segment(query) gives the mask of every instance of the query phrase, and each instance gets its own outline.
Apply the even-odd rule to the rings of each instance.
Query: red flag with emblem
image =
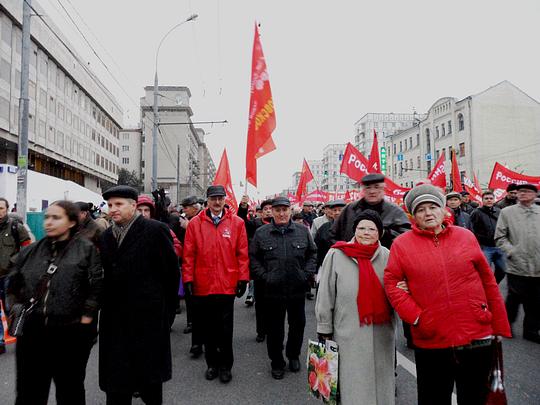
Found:
[[[263,52],[258,29],[257,24],[255,24],[255,33],[252,58],[251,93],[249,115],[248,134],[246,152],[246,181],[257,187],[257,159],[276,149],[276,147],[271,136],[276,126],[276,122],[275,113],[267,68]]]
[[[226,193],[226,202],[235,213],[238,207],[234,192],[232,185],[231,175],[230,170],[226,149],[224,149],[217,172],[216,173],[213,185],[221,185],[225,187]]]
[[[296,199],[298,203],[303,202],[303,197],[307,192],[307,183],[314,179],[314,177],[312,173],[306,160],[304,159],[301,173],[296,194]]]
[[[428,178],[431,182],[431,184],[445,190],[447,185],[446,179],[445,162],[446,159],[444,154],[441,154],[435,165],[430,173],[429,172]]]
[[[350,143],[348,143],[344,152],[344,153],[340,169],[340,173],[346,174],[350,178],[354,180],[359,182],[363,177],[369,173],[368,171],[369,163],[363,154]]]
[[[370,173],[381,173],[380,162],[379,150],[376,130],[374,128],[373,133],[373,142],[371,152],[369,156],[368,167],[369,174]]]
[[[460,192],[464,191],[463,190],[463,185],[462,187],[461,177],[456,157],[455,150],[452,150],[452,175],[453,191]]]

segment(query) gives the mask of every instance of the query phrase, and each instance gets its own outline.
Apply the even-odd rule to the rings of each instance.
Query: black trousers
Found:
[[[162,383],[158,383],[156,384],[152,384],[145,387],[139,391],[140,397],[146,405],[161,405],[163,401],[162,400]],[[106,405],[132,405],[132,393],[126,392],[106,392]]]
[[[532,333],[537,334],[540,329],[540,277],[525,277],[507,273],[508,291],[506,301],[506,308],[509,322],[514,323],[517,317],[520,304],[523,304],[525,316],[524,317],[523,330],[524,334]]]
[[[259,280],[255,280],[254,283],[255,310],[256,322],[256,331],[257,335],[266,336],[266,323],[264,318],[265,310],[265,301],[264,294],[265,296],[264,285],[264,281]]]
[[[200,324],[201,316],[199,313],[198,300],[194,297],[186,294],[185,298],[186,306],[186,313],[187,323],[191,324],[192,328],[191,337],[192,342],[192,346],[197,345],[203,345],[203,340],[201,334],[202,325]]]
[[[269,298],[265,298],[266,304],[266,309],[265,313],[267,337],[267,347],[272,369],[285,368],[285,362],[283,356],[283,345],[285,334],[285,315],[287,315],[288,323],[288,334],[286,346],[286,356],[290,359],[296,359],[299,357],[302,345],[306,320],[305,313],[305,298],[303,295],[298,298],[279,299]]]
[[[51,381],[54,381],[56,389],[56,400],[58,405],[84,405],[86,401],[84,383],[88,359],[96,332],[95,325],[88,325],[76,324],[65,326],[46,326],[41,322],[29,322],[25,324],[24,335],[17,339],[16,350],[16,405],[38,405],[47,404]]]
[[[205,348],[205,356],[208,367],[212,367],[231,370],[234,360],[232,343],[233,337],[234,303],[235,295],[210,295],[208,296],[195,296],[193,297],[197,307],[196,320],[200,326],[201,335]]]
[[[450,405],[453,388],[455,382],[457,394],[458,405],[483,405],[488,391],[487,381],[491,367],[493,350],[491,346],[468,349],[415,349],[415,354],[417,377],[418,405]]]

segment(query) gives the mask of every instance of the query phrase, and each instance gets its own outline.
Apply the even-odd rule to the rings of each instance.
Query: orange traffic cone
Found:
[[[4,309],[2,305],[2,303],[0,300],[1,319],[2,325],[3,323],[4,333],[4,340],[5,344],[11,344],[16,342],[16,338],[9,335],[8,332],[8,327]]]

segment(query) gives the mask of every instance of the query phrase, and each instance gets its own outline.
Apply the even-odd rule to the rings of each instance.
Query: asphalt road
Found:
[[[283,380],[277,381],[271,378],[265,343],[255,343],[255,323],[254,308],[245,308],[242,298],[236,302],[234,339],[235,349],[235,363],[233,369],[233,379],[227,386],[216,380],[208,381],[203,378],[206,367],[203,357],[196,360],[191,359],[188,353],[190,342],[190,335],[183,335],[182,330],[185,325],[185,313],[178,315],[172,331],[173,359],[173,379],[164,385],[164,404],[266,404],[270,405],[283,404],[292,405],[321,403],[315,399],[311,398],[308,392],[305,364],[299,373],[287,372]],[[525,341],[521,337],[520,321],[515,327],[517,338],[504,342],[506,384],[509,403],[513,405],[523,405],[540,404],[540,345]],[[416,381],[414,375],[414,356],[412,351],[406,348],[400,331],[398,331],[398,352],[397,405],[408,405],[416,403]],[[0,357],[0,404],[14,404],[14,346],[8,346],[8,352]],[[106,404],[104,395],[99,389],[97,383],[97,346],[92,352],[88,366],[86,384],[88,405]],[[314,302],[306,301],[307,323],[305,339],[315,338]],[[54,386],[49,403],[54,404]],[[132,404],[142,404],[141,400],[134,400]],[[305,346],[301,361],[305,360]]]

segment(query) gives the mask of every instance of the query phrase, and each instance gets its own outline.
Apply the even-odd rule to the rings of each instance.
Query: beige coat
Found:
[[[320,270],[321,276],[315,309],[317,322],[317,333],[333,334],[333,339],[339,344],[339,375],[338,380],[341,404],[346,405],[393,405],[395,401],[395,377],[394,372],[395,350],[395,320],[386,325],[360,326],[357,305],[357,296],[359,285],[358,263],[338,249],[330,249]],[[383,275],[389,256],[389,250],[380,245],[371,262],[379,279],[383,284]]]

